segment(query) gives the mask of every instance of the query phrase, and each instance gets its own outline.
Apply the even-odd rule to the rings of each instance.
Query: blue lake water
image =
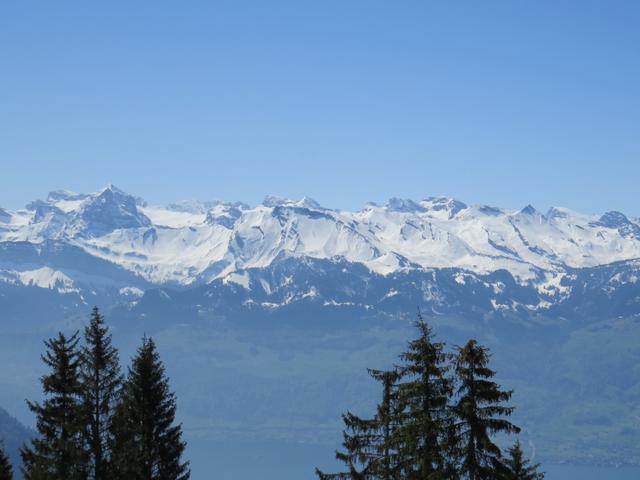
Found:
[[[542,469],[546,472],[545,480],[636,480],[640,479],[640,468],[622,467],[618,468],[608,467],[595,467],[573,466],[561,466],[549,465]]]
[[[290,444],[275,442],[236,442],[196,441],[190,440],[187,455],[192,465],[192,480],[209,480],[213,477],[217,480],[310,480],[317,479],[313,472],[316,466],[329,471],[334,471],[338,467],[333,459],[332,446]],[[546,472],[545,480],[640,480],[640,468],[591,467],[560,465],[543,465],[542,470]]]

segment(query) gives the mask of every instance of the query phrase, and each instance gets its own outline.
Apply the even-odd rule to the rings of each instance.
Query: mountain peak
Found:
[[[427,197],[419,203],[428,211],[435,212],[444,213],[448,219],[454,218],[459,212],[468,208],[468,206],[463,202],[451,197]]]
[[[502,209],[488,205],[482,205],[478,207],[478,211],[483,214],[489,216],[498,216],[504,214],[504,212]]]
[[[527,215],[541,215],[530,203],[523,208],[519,211],[520,214]]]
[[[138,199],[132,195],[131,195],[112,184],[109,184],[90,196],[97,199],[103,198],[116,199],[120,201],[125,201],[131,198],[137,205]]]
[[[598,221],[590,223],[592,226],[596,226],[613,229],[617,230],[622,237],[640,239],[640,225],[637,224],[628,219],[624,214],[618,211],[608,211],[602,215]]]
[[[552,219],[561,219],[568,218],[570,212],[566,209],[561,208],[557,207],[551,207],[546,214],[547,218]]]
[[[309,197],[304,197],[300,200],[294,200],[276,196],[272,195],[266,195],[261,205],[272,208],[280,206],[301,207],[312,209],[320,209],[322,208],[318,202],[313,199]]]
[[[120,189],[112,183],[110,182],[96,192],[97,195],[100,195],[104,193],[109,192],[116,194],[124,195],[128,195],[127,193]]]
[[[219,202],[208,210],[206,216],[205,223],[212,225],[221,225],[228,229],[232,229],[236,221],[241,217],[243,211],[249,207],[241,202],[231,203]]]
[[[107,186],[89,197],[83,202],[75,218],[76,227],[81,225],[80,229],[85,235],[94,236],[100,236],[122,228],[132,228],[147,227],[151,225],[151,221],[137,209],[138,202],[135,198],[111,184]]]
[[[598,221],[597,224],[604,227],[609,228],[619,228],[629,224],[630,222],[628,218],[622,213],[618,211],[608,211],[603,214]]]
[[[427,210],[425,208],[415,201],[408,199],[402,199],[397,197],[393,197],[388,200],[386,206],[387,210],[394,212],[409,213],[423,212]]]

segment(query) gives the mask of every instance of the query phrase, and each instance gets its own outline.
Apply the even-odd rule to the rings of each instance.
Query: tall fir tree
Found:
[[[9,459],[4,449],[2,442],[0,442],[0,480],[13,480],[13,469]]]
[[[492,435],[499,433],[517,433],[521,430],[503,417],[511,416],[514,408],[503,404],[512,397],[512,391],[501,390],[499,385],[492,381],[496,373],[489,368],[489,351],[471,339],[465,346],[458,348],[455,360],[455,373],[458,384],[457,393],[457,402],[454,406],[456,421],[454,429],[456,448],[459,459],[459,472],[462,477],[469,480],[484,480],[500,478],[508,472],[502,460],[502,452],[492,439]]]
[[[316,473],[321,480],[396,480],[401,478],[401,466],[398,460],[398,453],[395,443],[395,432],[397,428],[398,408],[396,383],[398,376],[397,371],[389,371],[369,370],[369,374],[382,384],[383,389],[382,402],[377,406],[376,414],[373,418],[365,419],[348,412],[342,416],[345,427],[343,434],[343,443],[344,451],[336,451],[336,458],[345,464],[348,471],[339,473],[324,473],[316,468]]]
[[[42,403],[28,402],[29,409],[37,415],[36,427],[39,435],[32,441],[30,446],[25,446],[21,451],[25,480],[85,480],[87,471],[87,461],[83,444],[83,436],[85,420],[81,396],[82,391],[79,379],[78,331],[72,336],[68,337],[61,333],[55,338],[44,342],[47,349],[42,359],[51,372],[42,377],[41,381],[45,398]]]
[[[397,383],[399,378],[398,370],[377,370],[369,369],[369,374],[376,380],[382,384],[383,390],[382,402],[378,405],[376,417],[378,435],[377,437],[378,443],[375,450],[376,454],[373,471],[380,480],[397,480],[402,478],[403,463],[399,446],[397,433],[400,426],[402,406],[399,396]]]
[[[188,462],[182,462],[181,458],[186,445],[182,438],[181,426],[175,425],[176,401],[175,394],[170,391],[164,367],[152,339],[145,337],[134,358],[123,387],[121,403],[118,407],[114,424],[113,462],[114,470],[114,478],[121,478],[129,480],[187,480],[190,476]]]
[[[112,478],[110,470],[111,453],[110,448],[113,442],[113,435],[112,421],[122,381],[117,349],[112,345],[112,339],[104,320],[97,307],[93,308],[90,319],[90,323],[85,329],[84,336],[85,344],[82,350],[80,376],[83,404],[87,418],[85,430],[85,439],[89,462],[89,478],[93,480],[105,480]]]
[[[451,479],[451,474],[448,459],[448,433],[452,417],[448,404],[452,392],[451,381],[446,374],[449,368],[446,364],[448,358],[443,343],[434,341],[433,329],[424,321],[419,311],[416,326],[420,335],[409,343],[408,350],[400,355],[403,364],[399,370],[401,377],[399,388],[399,395],[404,408],[399,422],[400,426],[396,434],[399,438],[401,456],[404,462],[404,478],[411,480],[430,480]]]
[[[508,470],[504,480],[540,480],[544,479],[544,473],[538,471],[540,464],[531,464],[529,460],[525,458],[519,440],[516,440],[515,445],[508,450],[509,457],[505,458],[504,462]]]

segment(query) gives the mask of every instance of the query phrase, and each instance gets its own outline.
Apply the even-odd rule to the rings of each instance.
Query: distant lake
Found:
[[[610,467],[598,467],[560,466],[549,465],[542,469],[546,472],[545,480],[635,480],[640,479],[640,468],[632,467],[622,467],[618,468]]]
[[[196,441],[190,440],[187,455],[192,464],[192,480],[253,480],[257,479],[300,480],[317,480],[313,470],[317,466],[328,471],[334,471],[339,468],[333,459],[334,446],[327,446],[292,444],[277,442],[242,442]],[[542,470],[546,472],[545,480],[640,480],[640,468],[587,467],[560,465],[544,465]]]

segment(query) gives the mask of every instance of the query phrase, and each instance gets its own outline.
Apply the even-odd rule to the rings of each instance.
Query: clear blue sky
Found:
[[[430,195],[451,195],[471,203],[486,203],[509,207],[561,205],[588,212],[616,209],[639,215],[640,133],[640,1],[342,1],[184,1],[32,2],[0,2],[0,206],[15,208],[58,187],[91,192],[109,181],[156,204],[187,198],[241,200],[256,204],[268,193],[292,197],[310,196],[330,207],[359,208],[368,200],[381,202],[392,195],[418,199]]]

